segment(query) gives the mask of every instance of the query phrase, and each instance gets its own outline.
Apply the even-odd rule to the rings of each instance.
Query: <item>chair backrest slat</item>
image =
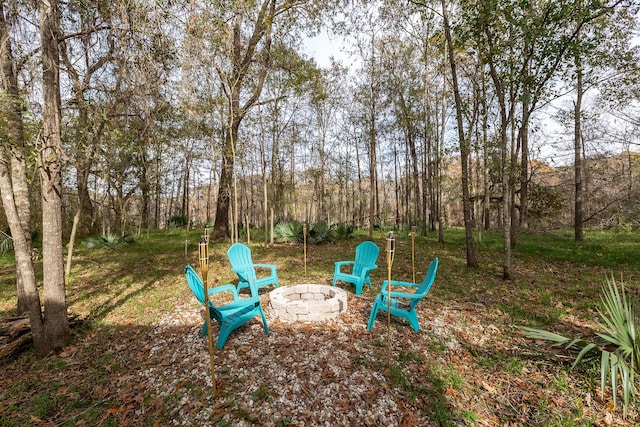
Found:
[[[185,272],[188,284],[192,292],[199,302],[203,305],[205,304],[204,289],[204,285],[202,280],[193,268],[188,264],[185,268]],[[209,308],[212,315],[215,319],[220,320],[222,319],[222,315],[219,311],[209,300]]]
[[[364,241],[356,247],[356,253],[354,261],[353,274],[359,276],[361,273],[364,267],[369,267],[375,264],[377,260],[379,254],[379,250],[378,246],[374,243],[370,241]]]
[[[257,278],[252,259],[251,250],[245,245],[241,243],[234,243],[229,249],[227,253],[228,257],[233,269],[242,270],[242,272],[239,272],[243,280],[248,282],[255,281]]]

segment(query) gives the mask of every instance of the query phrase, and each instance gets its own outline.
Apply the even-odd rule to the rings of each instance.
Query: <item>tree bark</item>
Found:
[[[15,242],[16,232],[24,236],[26,247],[26,253],[30,256],[32,247],[31,236],[31,211],[27,175],[26,151],[24,137],[22,109],[16,74],[8,25],[4,18],[4,0],[0,4],[0,64],[2,87],[7,97],[2,106],[7,118],[7,132],[8,142],[5,153],[0,157],[0,161],[6,161],[10,166],[6,176],[9,186],[5,191],[11,191],[12,202],[6,202],[15,205],[19,222],[10,227]],[[17,286],[17,311],[19,315],[29,310],[29,302],[30,298],[25,287],[35,286],[35,284],[25,284],[21,268],[16,268]]]
[[[584,242],[583,221],[583,196],[584,192],[583,187],[582,147],[581,118],[581,110],[583,94],[583,72],[579,53],[576,53],[575,60],[577,79],[577,93],[576,100],[574,104],[574,183],[575,190],[574,213],[574,238],[576,242]]]
[[[254,25],[252,33],[243,47],[242,29],[245,25],[242,14],[238,13],[229,32],[233,35],[233,45],[231,57],[232,69],[228,74],[218,70],[225,87],[225,94],[229,103],[226,132],[223,140],[222,159],[216,214],[212,237],[215,240],[222,240],[230,235],[228,225],[231,196],[230,191],[233,179],[234,155],[238,138],[239,127],[248,109],[255,105],[260,96],[270,62],[272,26],[278,12],[276,6],[276,0],[264,0],[261,6]],[[255,63],[259,67],[255,81],[255,85],[243,105],[240,104],[241,98],[241,90],[250,74],[250,69]],[[258,45],[264,38],[264,45],[258,50]]]
[[[42,60],[44,109],[43,114],[43,130],[39,152],[43,223],[43,271],[44,293],[44,325],[42,334],[33,333],[34,343],[38,354],[45,355],[54,350],[68,345],[70,337],[65,288],[62,243],[62,176],[61,111],[59,69],[58,6],[57,0],[42,0],[38,4],[39,11]]]
[[[445,0],[442,0],[443,19],[444,23],[445,33],[452,76],[452,82],[456,107],[456,115],[458,131],[460,142],[462,186],[463,208],[466,242],[466,254],[467,266],[475,268],[478,267],[478,263],[474,248],[473,235],[473,221],[471,215],[471,201],[469,195],[469,175],[468,160],[470,152],[469,144],[464,134],[463,122],[462,103],[461,97],[459,92],[455,59],[455,52],[452,39]]]
[[[507,113],[505,94],[505,89],[496,68],[492,54],[493,50],[493,36],[489,27],[485,26],[484,30],[489,44],[488,49],[487,61],[490,69],[490,73],[495,89],[499,105],[500,119],[500,130],[498,143],[501,154],[502,207],[504,253],[503,262],[503,279],[508,281],[511,277],[511,266],[512,262],[511,257],[512,248],[511,243],[511,222],[512,218],[511,206],[510,167],[511,157],[508,152],[509,152],[507,133],[510,118]]]
[[[528,229],[529,182],[529,132],[530,106],[528,101],[529,95],[527,88],[529,87],[525,85],[525,94],[522,103],[522,124],[519,131],[521,144],[521,157],[520,180],[520,215],[519,224],[522,229]]]
[[[376,213],[376,200],[377,196],[376,177],[377,168],[376,163],[377,156],[376,151],[377,140],[376,139],[376,94],[374,82],[375,76],[375,51],[374,38],[372,35],[371,46],[371,59],[370,106],[369,129],[368,133],[369,151],[370,197],[369,202],[369,240],[373,240],[373,235]]]

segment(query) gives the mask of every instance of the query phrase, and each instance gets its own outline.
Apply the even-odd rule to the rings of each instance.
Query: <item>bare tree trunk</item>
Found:
[[[150,207],[150,200],[151,182],[149,176],[149,172],[147,164],[147,157],[145,148],[142,146],[140,156],[141,160],[140,171],[140,179],[141,201],[142,206],[140,212],[141,217],[140,224],[141,229],[146,229],[149,227]]]
[[[521,228],[526,229],[528,228],[529,176],[529,143],[528,145],[530,108],[528,100],[529,96],[528,92],[524,94],[524,99],[522,102],[522,124],[520,128],[521,152],[520,188],[520,216],[519,223]]]
[[[237,136],[237,131],[239,124],[239,120],[236,120],[225,136],[225,142],[222,154],[222,165],[221,169],[216,208],[216,213],[212,238],[215,240],[220,240],[231,236],[229,228],[229,213],[231,198],[231,187],[233,180],[234,157],[231,151],[231,144],[235,143]]]
[[[483,76],[482,81],[482,105],[484,106],[482,116],[482,148],[483,190],[482,213],[484,231],[485,229],[487,232],[490,228],[491,219],[490,190],[490,175],[489,164],[488,141],[488,122],[489,118],[487,97],[485,80]]]
[[[487,59],[490,69],[490,73],[495,89],[499,104],[500,122],[499,147],[501,151],[501,169],[502,191],[502,208],[504,253],[503,264],[503,279],[508,281],[511,277],[511,255],[512,249],[511,240],[512,236],[511,223],[512,219],[511,210],[511,190],[510,167],[511,157],[508,152],[507,133],[508,124],[510,120],[507,113],[504,87],[498,75],[492,56],[490,54]],[[493,43],[493,36],[490,29],[485,27],[484,31],[490,44]],[[488,50],[492,52],[493,46],[491,45]]]
[[[157,157],[156,159],[155,176],[155,187],[154,194],[155,192],[154,215],[154,228],[159,228],[160,224],[160,209],[161,193],[160,176],[161,178],[160,169],[160,159],[161,157],[159,153],[156,153]]]
[[[359,142],[357,136],[355,139],[356,160],[358,180],[358,191],[356,195],[358,202],[358,209],[357,213],[358,227],[359,229],[361,227],[364,216],[363,198],[362,179],[361,165],[360,161],[359,150]]]
[[[451,75],[456,107],[456,114],[458,134],[460,141],[462,185],[463,209],[466,240],[466,258],[468,267],[478,267],[478,262],[475,254],[473,238],[473,222],[471,216],[471,202],[469,194],[469,173],[468,162],[470,151],[469,144],[464,134],[463,122],[462,103],[461,97],[459,92],[455,59],[455,52],[450,30],[445,0],[442,0],[443,19],[448,50],[449,60],[452,76]]]
[[[398,226],[400,219],[400,191],[399,186],[398,173],[397,148],[395,143],[393,148],[394,160],[394,176],[395,198],[395,225]]]
[[[228,226],[230,202],[230,190],[233,180],[234,156],[238,135],[239,126],[249,108],[255,105],[260,97],[269,66],[272,40],[272,25],[279,11],[275,0],[263,0],[250,38],[246,40],[241,36],[244,24],[242,13],[237,14],[229,30],[233,37],[233,46],[231,57],[232,69],[230,73],[226,74],[219,70],[219,74],[223,77],[224,88],[229,104],[226,135],[223,141],[222,156],[222,167],[220,175],[216,214],[212,237],[215,240],[221,240],[230,235]],[[250,74],[252,64],[256,64],[258,68],[252,90],[242,106],[241,101],[240,92]],[[282,5],[285,10],[291,5]],[[258,47],[263,40],[262,47]]]
[[[267,246],[269,240],[268,225],[269,221],[268,220],[268,181],[266,172],[267,168],[266,152],[262,111],[260,109],[259,116],[260,133],[259,142],[261,166],[263,194],[263,207],[264,245]]]
[[[79,205],[74,216],[71,233],[69,239],[67,255],[65,271],[65,281],[68,283],[70,276],[73,255],[75,242],[77,231],[81,216],[81,209],[82,209]]]
[[[377,195],[376,174],[377,170],[376,161],[377,156],[376,151],[377,140],[376,135],[376,94],[374,82],[375,76],[375,51],[374,38],[372,35],[371,46],[371,60],[370,93],[369,130],[368,134],[369,150],[370,199],[369,202],[369,240],[373,240],[373,233],[376,214],[376,201]]]
[[[31,236],[31,211],[27,175],[26,152],[25,147],[22,110],[17,80],[16,71],[13,66],[14,61],[8,25],[4,19],[4,0],[0,4],[0,64],[2,88],[6,92],[7,96],[3,102],[2,109],[7,119],[8,146],[4,148],[8,151],[0,157],[0,162],[6,161],[10,166],[10,174],[7,169],[7,177],[9,186],[6,191],[11,187],[11,194],[15,205],[19,223],[10,228],[15,241],[15,233],[20,233],[24,236],[26,247],[26,253],[30,255],[32,247]],[[19,315],[29,310],[29,298],[25,286],[30,288],[31,284],[25,285],[22,275],[22,269],[16,268],[17,284],[17,311]]]
[[[6,166],[10,155],[3,145],[0,145],[0,194],[2,197],[2,204],[12,235],[16,264],[16,272],[20,275],[22,288],[20,289],[21,293],[23,310],[17,314],[28,312],[33,337],[42,337],[43,333],[43,326],[40,299],[36,284],[36,278],[33,264],[31,256],[31,246],[26,239],[24,231],[22,227],[12,188],[12,178],[9,170]]]
[[[438,136],[437,145],[435,154],[436,156],[434,168],[435,185],[434,200],[433,206],[435,207],[437,213],[438,231],[438,242],[441,244],[445,242],[444,237],[444,225],[445,225],[443,208],[442,203],[442,196],[443,192],[442,185],[442,159],[444,156],[444,138],[446,127],[446,98],[445,94],[447,85],[447,79],[444,72],[443,75],[443,84],[442,97],[439,128],[440,126],[440,132]],[[446,62],[446,57],[442,59]]]
[[[65,289],[62,243],[62,176],[61,115],[58,37],[58,18],[59,14],[57,0],[44,0],[39,3],[43,82],[44,111],[43,116],[43,132],[39,154],[41,187],[42,195],[43,239],[44,324],[43,333],[33,335],[34,343],[38,354],[45,355],[57,348],[62,348],[69,344],[70,336]]]
[[[577,96],[574,105],[574,183],[575,189],[574,222],[574,237],[576,242],[584,242],[583,221],[583,198],[584,194],[583,183],[582,148],[581,117],[581,108],[583,95],[584,91],[583,86],[583,71],[581,63],[580,54],[576,52],[575,61],[577,77]]]

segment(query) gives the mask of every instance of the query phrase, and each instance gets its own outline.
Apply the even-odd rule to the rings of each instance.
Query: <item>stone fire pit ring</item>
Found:
[[[297,285],[276,288],[270,292],[270,309],[272,314],[277,318],[283,321],[288,322],[302,321],[305,322],[318,322],[335,319],[341,314],[347,310],[347,292],[341,288],[324,285],[314,284],[299,284]]]

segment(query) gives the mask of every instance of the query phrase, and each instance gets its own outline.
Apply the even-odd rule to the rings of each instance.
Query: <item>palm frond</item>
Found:
[[[567,348],[581,348],[572,367],[591,354],[601,352],[600,362],[601,392],[605,392],[607,385],[611,385],[614,406],[617,400],[618,391],[620,388],[623,400],[623,412],[626,417],[630,403],[637,398],[636,377],[636,370],[640,369],[640,335],[637,312],[625,290],[624,283],[617,284],[614,278],[607,277],[598,311],[600,319],[597,323],[602,332],[597,332],[594,339],[601,339],[603,342],[588,342],[580,338],[573,339],[548,331],[524,327],[525,335],[533,339],[551,341],[554,346],[563,345]]]
[[[0,254],[4,254],[10,252],[14,250],[13,241],[10,235],[4,239],[0,241]]]

